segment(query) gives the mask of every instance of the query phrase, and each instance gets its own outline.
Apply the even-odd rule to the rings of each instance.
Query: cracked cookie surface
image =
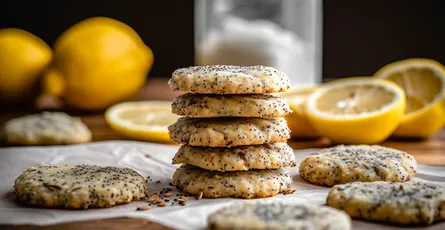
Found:
[[[199,118],[216,117],[257,117],[268,118],[283,117],[292,112],[286,100],[283,98],[271,95],[216,95],[212,94],[206,95],[189,93],[176,97],[172,105],[172,112],[178,115],[183,116]]]
[[[181,191],[193,195],[198,195],[201,191],[204,197],[211,198],[234,197],[249,199],[252,198],[261,198],[274,196],[291,188],[292,179],[290,174],[283,169],[267,170],[255,170],[228,172],[210,171],[186,164],[182,164],[175,172],[173,176],[173,184]]]
[[[328,207],[309,204],[290,204],[278,201],[261,201],[257,202],[247,202],[239,203],[222,208],[209,215],[208,220],[209,229],[215,230],[220,229],[283,229],[306,230],[313,229],[336,230],[347,230],[351,229],[351,219],[347,214],[341,211]]]
[[[91,141],[92,134],[86,125],[78,118],[69,116],[68,114],[60,112],[44,112],[40,114],[28,115],[13,119],[5,123],[4,131],[6,140],[10,145],[58,145],[83,143]]]
[[[49,165],[47,166],[31,167],[22,173],[15,181],[14,187],[16,196],[19,202],[28,205],[49,208],[57,208],[82,209],[96,207],[100,208],[109,207],[119,204],[129,203],[134,200],[139,200],[146,196],[147,185],[145,180],[142,176],[132,169],[107,166],[87,165]]]
[[[384,181],[401,182],[409,180],[415,175],[417,163],[413,156],[401,151],[395,149],[374,145],[340,145],[330,148],[326,148],[308,156],[300,163],[299,170],[301,177],[310,182],[315,184],[319,184],[325,186],[332,186],[336,184],[340,184],[358,181],[366,182],[375,181]]]
[[[269,144],[246,146],[241,146],[229,148],[221,147],[217,148],[205,147],[196,147],[185,145],[180,148],[173,159],[173,164],[187,163],[208,170],[223,171],[244,171],[252,169],[277,169],[283,167],[292,167],[296,165],[293,149],[286,143],[272,143],[274,144]]]
[[[168,83],[171,89],[177,91],[186,91],[203,94],[263,94],[286,91],[290,86],[289,79],[286,74],[274,68],[265,66],[244,66],[222,65],[216,65],[214,66],[194,66],[185,68],[181,68],[174,71]]]
[[[290,131],[284,118],[203,118],[193,118],[181,117],[176,122],[168,127],[170,138],[177,143],[187,144],[193,146],[226,147],[248,145],[257,145],[266,143],[285,142],[290,138]]]
[[[433,184],[416,181],[402,182],[357,182],[333,186],[328,194],[326,204],[332,207],[343,210],[352,217],[375,221],[409,225],[414,224],[430,224],[436,221],[445,219],[445,187]]]

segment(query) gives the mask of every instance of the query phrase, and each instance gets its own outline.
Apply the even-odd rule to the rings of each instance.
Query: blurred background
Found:
[[[321,20],[320,27],[322,39],[322,68],[321,73],[323,78],[330,78],[360,75],[371,75],[382,66],[391,62],[411,57],[426,57],[445,63],[444,45],[445,35],[443,31],[445,20],[443,16],[444,2],[439,0],[409,1],[399,0],[392,1],[378,0],[369,0],[357,1],[353,0],[333,1],[324,1],[320,4]],[[133,1],[103,0],[89,1],[85,0],[71,1],[60,1],[50,0],[30,1],[19,0],[1,2],[0,28],[11,27],[21,28],[41,38],[50,45],[53,45],[58,36],[69,27],[82,20],[94,16],[107,16],[123,22],[132,27],[152,50],[155,55],[155,61],[152,69],[149,74],[151,78],[169,77],[172,71],[179,67],[193,65],[195,60],[194,21],[195,14],[194,1],[173,0],[165,1],[145,1],[139,0]],[[310,18],[297,20],[310,22]]]

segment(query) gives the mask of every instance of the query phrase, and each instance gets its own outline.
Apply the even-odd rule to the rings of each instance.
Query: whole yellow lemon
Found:
[[[29,32],[20,29],[12,28],[0,29],[0,101],[5,102],[20,102],[36,95],[39,84],[39,77],[52,60],[52,52],[50,47],[42,40]]]
[[[115,103],[126,99],[136,94],[144,84],[147,75],[151,68],[153,61],[153,54],[150,48],[145,45],[140,37],[131,27],[114,19],[103,17],[94,17],[80,22],[65,31],[57,40],[54,46],[54,60],[51,68],[47,71],[43,81],[44,93],[51,95],[58,96],[73,107],[92,110],[106,108]]]

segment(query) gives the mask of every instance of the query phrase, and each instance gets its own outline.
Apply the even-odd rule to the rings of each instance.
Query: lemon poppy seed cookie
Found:
[[[415,173],[417,163],[413,156],[401,151],[395,149],[374,145],[340,145],[334,147],[323,149],[305,158],[300,164],[299,169],[301,177],[312,183],[327,186],[357,181],[369,182],[372,181],[384,181],[401,182],[406,181],[413,177]]]
[[[269,144],[246,146],[239,146],[230,148],[220,147],[215,148],[207,147],[196,147],[185,145],[180,148],[173,159],[172,164],[178,164],[185,163],[197,166],[206,170],[227,171],[243,171],[253,169],[276,169],[284,167],[292,167],[296,165],[295,156],[291,147],[285,143],[272,143],[274,144]]]
[[[175,98],[175,99],[172,105],[172,112],[178,115],[197,118],[218,117],[257,117],[268,118],[283,117],[292,112],[286,100],[277,96],[267,95],[216,95],[212,94],[206,95],[194,94],[188,93]]]
[[[261,198],[274,196],[291,188],[292,179],[290,174],[281,169],[269,170],[256,170],[227,172],[209,171],[188,164],[184,164],[176,170],[173,176],[173,183],[180,191],[193,195],[198,195],[201,191],[204,197],[211,198],[234,197],[249,199],[252,198]]]
[[[5,123],[4,131],[6,140],[9,144],[16,145],[52,145],[73,144],[89,142],[91,140],[92,134],[88,128],[79,118],[71,117],[65,113],[57,112],[42,112],[44,113],[33,115],[29,115],[13,119]]]
[[[92,165],[60,165],[56,166],[42,166],[29,168],[18,177],[15,181],[14,187],[16,196],[19,202],[28,205],[52,208],[62,208],[77,209],[95,207],[103,208],[138,200],[146,196],[146,181],[142,176],[133,170],[128,168],[107,167]]]
[[[347,230],[351,229],[351,218],[345,213],[333,208],[308,204],[289,204],[282,202],[272,201],[274,202],[247,202],[239,203],[225,207],[209,215],[208,220],[208,229],[214,230],[225,229],[282,229],[305,230],[313,229],[334,230]]]
[[[290,131],[284,118],[272,118],[268,119],[262,118],[201,118],[190,118],[185,117],[177,119],[177,122],[168,127],[170,138],[176,142],[186,144],[193,146],[224,147],[247,145],[255,145],[267,143],[284,142],[290,137]]]
[[[214,66],[196,66],[178,69],[174,71],[171,78],[168,83],[171,89],[177,91],[186,91],[203,94],[264,94],[278,92],[282,92],[288,89],[290,85],[288,76],[282,72],[271,67],[261,66],[244,66],[222,65],[216,65]]]
[[[283,116],[292,113],[285,99],[275,96],[263,94],[286,91],[289,87],[289,79],[285,74],[271,67],[257,66],[249,66],[245,67],[225,65],[216,66],[198,66],[178,69],[173,74],[168,83],[171,89],[190,92],[175,98],[172,107],[172,112],[184,117],[180,118],[173,124],[168,127],[170,139],[183,145],[172,160],[174,164],[182,164],[173,175],[173,184],[183,192],[204,197],[215,198],[224,197],[257,198],[273,196],[284,191],[289,191],[292,181],[290,175],[281,168],[295,165],[295,157],[291,148],[285,143],[290,136],[290,131]]]
[[[329,206],[346,211],[351,217],[362,218],[362,219],[408,225],[421,224],[430,224],[436,221],[445,219],[445,187],[429,183],[413,181],[403,183],[399,182],[357,182],[334,186],[329,192],[326,201]]]

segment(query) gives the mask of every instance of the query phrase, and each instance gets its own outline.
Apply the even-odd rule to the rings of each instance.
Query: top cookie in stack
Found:
[[[266,94],[270,93],[283,92],[289,89],[290,86],[289,79],[284,73],[271,67],[259,66],[249,66],[245,67],[237,66],[218,65],[216,66],[197,66],[179,69],[173,72],[172,77],[168,83],[171,89],[175,91],[188,91],[193,93],[206,94]]]
[[[238,66],[220,66],[200,66],[178,69],[173,73],[169,83],[170,89],[190,92],[175,98],[172,107],[172,112],[183,117],[169,127],[170,138],[183,145],[179,150],[173,160],[174,164],[184,164],[173,174],[173,181],[176,187],[184,192],[205,197],[235,197],[248,198],[273,196],[281,192],[289,192],[291,184],[290,175],[284,171],[283,167],[295,166],[295,159],[292,149],[285,143],[291,134],[283,117],[291,112],[286,100],[269,94],[286,91],[289,87],[289,79],[285,74],[271,67],[257,66],[242,67]]]

